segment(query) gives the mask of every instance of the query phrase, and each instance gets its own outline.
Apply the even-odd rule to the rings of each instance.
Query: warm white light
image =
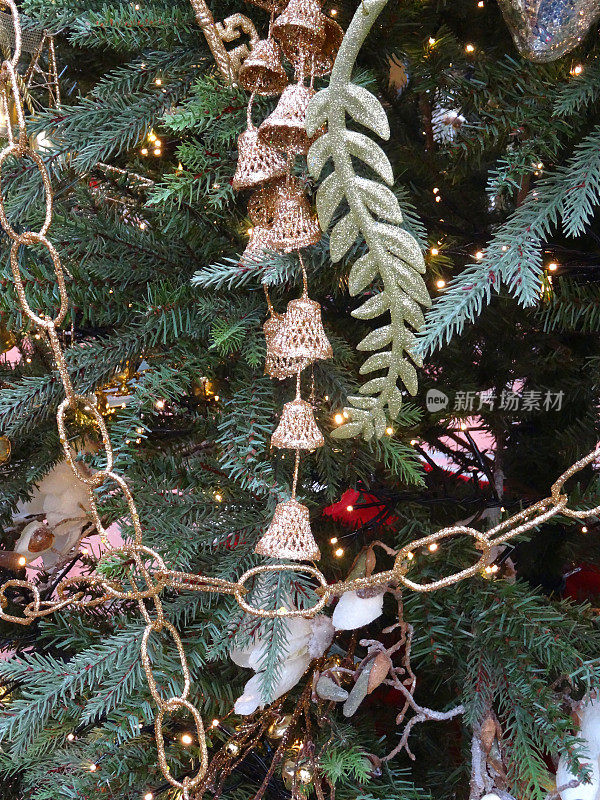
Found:
[[[193,737],[188,733],[184,733],[181,737],[181,742],[185,745],[191,745],[193,741]]]
[[[433,246],[430,250],[431,255],[433,256],[437,256],[439,253],[439,252],[438,248],[434,247]]]
[[[418,440],[414,439],[411,439],[410,442],[411,445],[414,446],[418,443]]]
[[[503,244],[501,248],[503,252],[506,252],[508,250],[508,246]]]
[[[434,45],[436,41],[434,37],[429,37],[428,42],[430,46],[432,46]]]
[[[341,548],[336,549],[334,554],[335,554],[336,557],[342,557],[344,553],[344,549],[340,547]]]
[[[89,769],[92,773],[93,772],[97,771],[98,768],[96,764],[95,763],[91,763],[93,764],[90,764]]]
[[[330,543],[332,544],[336,544],[338,542],[338,538],[337,537],[333,537],[330,539]]]
[[[461,422],[460,424],[460,428],[462,431],[466,431],[468,426],[467,425],[465,422]]]
[[[479,0],[479,3],[478,1],[477,5],[479,8],[483,8],[484,6],[484,0]]]
[[[475,253],[475,259],[479,260],[483,259],[484,254],[483,251],[480,250]]]
[[[219,725],[219,720],[217,719],[213,719],[211,725],[213,727],[218,727]]]
[[[69,733],[67,736],[67,740],[71,742],[75,740],[75,736],[73,733]]]
[[[153,151],[154,155],[156,156],[160,156],[161,154],[161,149],[158,147],[156,147]]]
[[[570,71],[570,74],[574,76],[579,76],[583,71],[583,67],[581,64],[577,64],[579,65],[575,65]]]
[[[548,270],[551,271],[556,271],[558,268],[558,264],[555,262],[550,262],[548,265]]]
[[[165,407],[166,402],[164,399],[160,399],[155,402],[155,407],[159,410],[163,410]]]
[[[355,508],[351,505],[349,505],[346,507],[346,511],[348,512],[352,512],[354,509]]]
[[[22,567],[26,565],[27,564],[27,560],[24,556],[20,556],[18,560],[18,566]]]
[[[155,84],[159,86],[162,85],[162,79],[160,78],[156,78],[155,83]]]
[[[439,193],[439,189],[438,187],[434,187],[433,190],[432,189],[434,195],[437,195]]]
[[[220,503],[221,501],[222,503],[222,496],[220,493],[216,493],[214,496],[215,500]]]
[[[582,526],[581,531],[583,533],[587,533],[588,531],[588,530],[587,526]]]
[[[386,435],[392,435],[393,433],[394,432],[392,427],[387,427],[385,433],[386,431]]]
[[[148,155],[148,149],[144,147],[144,148],[141,149],[141,154],[145,156]]]
[[[336,413],[334,417],[334,421],[337,425],[341,425],[344,421],[344,416],[340,413]]]
[[[438,544],[435,542],[433,542],[429,544],[428,548],[430,552],[434,552],[437,551],[438,547]]]
[[[437,195],[435,198],[435,202],[439,203],[440,201],[441,203],[441,199],[442,199],[440,195]]]
[[[330,11],[330,15],[333,17],[337,16],[338,12],[337,9],[333,8]]]
[[[465,51],[468,53],[473,53],[475,49],[474,45],[471,44],[467,44],[465,47]]]
[[[414,553],[410,552],[408,552],[407,555],[408,560],[413,560],[414,558]]]
[[[144,800],[153,800],[153,796],[154,797],[152,792],[147,792],[144,796]]]
[[[446,281],[443,279],[438,279],[436,282],[436,286],[438,289],[442,289],[445,288],[446,284]]]

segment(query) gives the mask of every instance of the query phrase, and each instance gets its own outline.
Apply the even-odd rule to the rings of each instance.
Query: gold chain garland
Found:
[[[21,50],[21,31],[15,0],[2,0],[11,10],[14,27],[14,55],[0,67],[0,102],[6,112],[9,94],[14,99],[17,115],[18,139],[9,131],[9,144],[0,154],[0,174],[7,157],[32,159],[40,171],[44,187],[46,212],[41,230],[18,233],[6,217],[5,202],[0,183],[0,224],[12,242],[10,258],[15,287],[22,311],[49,341],[65,394],[57,413],[58,430],[65,456],[75,475],[88,488],[92,518],[107,550],[99,557],[97,574],[63,579],[57,586],[57,600],[42,600],[37,586],[32,581],[12,579],[0,586],[0,619],[23,625],[66,608],[92,608],[113,599],[135,600],[146,623],[141,645],[141,658],[151,694],[158,709],[155,726],[159,765],[166,780],[182,792],[183,800],[189,800],[191,790],[200,784],[208,768],[206,737],[200,710],[190,702],[191,674],[181,638],[173,625],[166,619],[160,595],[164,588],[186,591],[199,591],[233,595],[244,612],[264,618],[314,617],[330,600],[346,592],[392,584],[420,592],[429,592],[451,585],[482,571],[492,558],[492,549],[560,514],[576,519],[583,519],[600,513],[600,506],[582,511],[567,509],[567,495],[562,493],[565,482],[600,456],[600,450],[591,452],[566,470],[552,487],[550,496],[521,511],[484,533],[465,526],[452,526],[411,542],[400,550],[391,569],[374,575],[328,585],[325,576],[313,565],[261,565],[248,570],[235,582],[168,569],[160,555],[143,544],[141,523],[133,496],[124,477],[113,471],[114,458],[107,426],[96,406],[96,397],[79,395],[74,391],[58,332],[66,316],[69,304],[60,256],[47,237],[52,219],[53,194],[49,175],[42,158],[31,148],[26,131],[22,99],[16,70]],[[303,610],[267,609],[253,606],[245,600],[247,582],[261,573],[305,571],[319,581],[318,600],[312,608]],[[418,583],[407,577],[414,550],[456,535],[472,537],[482,554],[475,564],[451,575],[426,583]],[[46,249],[53,263],[60,302],[59,311],[53,316],[32,310],[27,299],[18,258],[20,247],[39,244]],[[178,781],[171,773],[167,760],[162,729],[165,718],[178,709],[186,709],[194,718],[200,750],[200,765],[195,774]],[[70,447],[66,427],[66,415],[83,407],[94,419],[101,434],[106,465],[89,477],[77,467],[78,456]],[[153,672],[147,644],[163,630],[170,634],[180,658],[183,686],[181,694],[165,698],[160,694]],[[134,532],[133,541],[119,548],[111,548],[96,502],[95,489],[112,484],[125,498]],[[120,555],[129,563],[132,580],[135,570],[143,585],[127,591],[120,582],[100,576],[103,561]],[[22,617],[7,613],[6,591],[16,589],[29,591],[33,599],[22,608]],[[91,594],[100,589],[100,596]]]

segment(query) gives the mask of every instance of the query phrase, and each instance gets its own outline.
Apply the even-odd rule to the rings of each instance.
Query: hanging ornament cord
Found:
[[[49,174],[41,156],[31,148],[27,135],[22,100],[16,71],[21,49],[21,30],[15,0],[3,0],[12,13],[14,28],[14,53],[1,66],[0,79],[3,83],[2,104],[6,106],[8,92],[15,101],[18,131],[17,139],[10,131],[8,144],[0,154],[0,171],[7,158],[31,159],[40,171],[45,191],[46,218],[39,231],[23,230],[19,234],[7,219],[4,195],[0,181],[0,223],[11,242],[10,260],[13,279],[21,311],[38,331],[48,338],[65,396],[58,409],[57,420],[59,435],[66,459],[78,480],[85,484],[89,493],[92,519],[107,550],[99,557],[96,571],[90,575],[63,578],[56,587],[57,600],[43,600],[36,582],[17,579],[8,580],[0,588],[0,619],[16,624],[27,625],[62,609],[90,609],[115,600],[135,601],[146,624],[141,643],[140,654],[151,695],[158,709],[155,730],[159,766],[166,781],[181,792],[182,800],[190,800],[190,793],[200,784],[208,769],[206,738],[200,710],[190,702],[191,674],[181,636],[165,615],[161,594],[166,587],[177,591],[208,592],[234,596],[241,609],[263,619],[302,617],[310,618],[321,612],[331,599],[347,592],[374,587],[402,586],[417,592],[432,592],[482,572],[493,558],[493,549],[558,515],[580,520],[600,514],[600,506],[587,510],[569,509],[563,489],[567,480],[600,457],[600,449],[592,452],[572,465],[553,485],[550,496],[517,513],[484,533],[462,525],[452,526],[406,544],[397,552],[392,569],[365,577],[328,584],[324,575],[313,565],[267,564],[248,569],[236,582],[169,569],[159,554],[143,544],[142,526],[133,495],[124,476],[114,471],[114,458],[108,428],[96,405],[96,395],[79,395],[74,391],[59,335],[69,307],[63,267],[57,250],[47,237],[52,221],[53,194]],[[263,608],[247,603],[247,584],[263,573],[308,573],[319,584],[313,607],[295,610]],[[473,539],[481,554],[475,563],[455,573],[424,583],[411,580],[407,573],[414,563],[413,553],[455,535]],[[32,311],[27,298],[19,258],[20,247],[38,245],[46,250],[54,266],[60,308],[53,314]],[[199,763],[196,770],[178,781],[168,763],[162,728],[166,718],[181,709],[188,711],[194,719],[198,740]],[[84,404],[98,426],[105,465],[90,476],[77,467],[84,454],[71,450],[66,427],[67,413],[76,411]],[[179,658],[183,687],[181,693],[164,699],[159,690],[148,651],[149,644],[162,630],[169,634]],[[111,549],[94,493],[102,486],[110,486],[113,494],[120,493],[125,501],[133,531],[131,543]],[[103,573],[116,558],[129,565],[131,582],[128,587],[119,581],[107,579]],[[17,598],[32,597],[21,609],[22,616],[11,613]]]

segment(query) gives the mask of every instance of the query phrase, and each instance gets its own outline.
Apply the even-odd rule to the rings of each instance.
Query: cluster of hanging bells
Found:
[[[321,236],[318,220],[312,210],[300,181],[291,175],[291,167],[297,155],[305,155],[312,144],[324,131],[320,130],[312,138],[307,135],[305,121],[308,104],[314,95],[313,78],[330,73],[343,36],[340,26],[324,14],[316,0],[249,0],[273,14],[268,38],[257,43],[240,68],[237,82],[252,94],[248,108],[248,127],[238,138],[238,162],[232,185],[235,190],[252,189],[247,212],[253,224],[250,240],[242,258],[242,264],[259,262],[267,250],[290,253],[317,243]],[[269,302],[270,315],[263,327],[267,348],[265,372],[274,378],[282,379],[296,376],[296,398],[284,405],[282,415],[271,441],[273,447],[289,449],[297,452],[292,498],[278,504],[270,526],[257,544],[256,552],[265,556],[300,560],[321,558],[311,530],[308,508],[295,499],[299,454],[323,446],[324,440],[315,420],[312,405],[300,397],[300,372],[317,360],[332,358],[332,349],[322,323],[320,304],[308,298],[305,272],[304,289],[301,297],[289,302],[285,314],[276,313]],[[255,94],[280,97],[275,109],[257,128],[252,121],[252,101]],[[293,66],[294,80],[289,82],[283,59]]]

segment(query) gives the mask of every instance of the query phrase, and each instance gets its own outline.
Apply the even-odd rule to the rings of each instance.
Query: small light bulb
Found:
[[[140,6],[139,4],[135,4],[134,9],[136,10],[140,10]]]
[[[492,570],[491,566],[487,565],[484,570],[486,574],[491,574]]]
[[[344,549],[340,547],[341,548],[336,549],[334,555],[337,557],[342,557],[344,554]]]
[[[428,42],[430,46],[436,45],[435,44],[436,41],[434,37],[429,37]]]
[[[145,230],[147,227],[147,223],[143,222],[142,221],[139,225],[139,227],[141,230]]]
[[[334,417],[334,421],[337,425],[341,425],[344,421],[344,416],[340,413],[336,413]]]
[[[441,202],[442,199],[440,195],[437,195],[435,198],[435,202],[437,203]]]
[[[222,503],[222,496],[220,493],[216,493],[214,496],[215,500],[220,503],[221,501]]]
[[[479,260],[483,259],[484,254],[483,251],[480,250],[475,253],[475,259]]]
[[[155,80],[155,84],[158,86],[162,85],[162,79],[160,78],[156,78]]]
[[[438,187],[434,187],[433,190],[432,189],[434,195],[437,195],[439,193],[439,189]]]
[[[253,233],[254,229],[253,227],[249,227],[247,232],[250,237]]]
[[[435,247],[432,247],[430,250],[431,255],[433,256],[437,256],[439,253],[439,249]]]
[[[555,262],[550,262],[548,265],[548,270],[551,271],[556,271],[558,268],[558,264]]]
[[[348,512],[352,512],[354,509],[355,508],[351,505],[349,505],[346,507],[346,511]]]
[[[433,542],[429,544],[428,548],[430,552],[434,552],[437,551],[438,547],[438,544],[435,542]]]
[[[220,398],[219,395],[215,395],[214,398],[215,402],[218,402]]]
[[[188,733],[184,733],[181,737],[181,742],[185,745],[191,745],[193,741],[193,737]]]
[[[67,740],[71,742],[75,740],[75,736],[73,733],[69,733],[67,736]]]
[[[148,149],[144,147],[144,148],[141,149],[141,154],[145,156],[148,155]]]
[[[153,796],[154,797],[152,792],[147,792],[144,796],[144,800],[153,800]]]
[[[408,552],[407,555],[408,560],[413,560],[414,558],[414,553],[412,552]]]
[[[98,768],[96,764],[95,763],[91,763],[89,767],[90,772],[94,772],[97,771]]]
[[[491,572],[493,573],[497,573],[499,571],[499,567],[497,564],[493,564],[491,568]]]
[[[465,47],[465,51],[468,53],[473,53],[475,49],[474,45],[473,45],[469,43]]]
[[[215,719],[212,720],[211,726],[214,727],[218,727],[219,725],[219,720],[215,718]]]
[[[18,566],[22,567],[26,565],[27,564],[27,560],[24,556],[20,556],[18,560]]]
[[[484,0],[479,0],[479,3],[478,1],[477,5],[479,8],[483,8],[484,6]]]
[[[148,133],[148,140],[151,142],[155,142],[157,138],[155,133],[151,131],[151,132]]]
[[[385,431],[386,435],[390,436],[392,435],[394,431],[392,427],[387,427]]]
[[[156,147],[161,147],[162,145],[162,143],[160,139],[155,136],[154,139],[154,143]]]
[[[575,66],[570,70],[570,74],[574,76],[579,76],[583,71],[583,65],[579,64]]]
[[[338,538],[337,537],[333,537],[330,539],[330,543],[332,544],[336,544],[338,542]]]
[[[324,399],[325,401],[329,401],[329,395],[325,395]]]
[[[162,151],[161,150],[161,149],[157,147],[157,148],[154,149],[153,152],[155,156],[160,156]]]
[[[508,250],[508,246],[506,245],[502,245],[501,249],[504,253],[505,252]]]
[[[333,8],[330,11],[330,15],[333,17],[337,16],[338,12],[337,9]]]
[[[438,279],[436,282],[436,286],[438,289],[442,289],[445,288],[446,284],[446,281],[443,279]]]
[[[587,533],[588,531],[588,530],[587,526],[582,526],[581,531],[583,533]]]
[[[166,401],[163,399],[161,399],[156,401],[155,406],[158,410],[163,410],[165,407]]]

